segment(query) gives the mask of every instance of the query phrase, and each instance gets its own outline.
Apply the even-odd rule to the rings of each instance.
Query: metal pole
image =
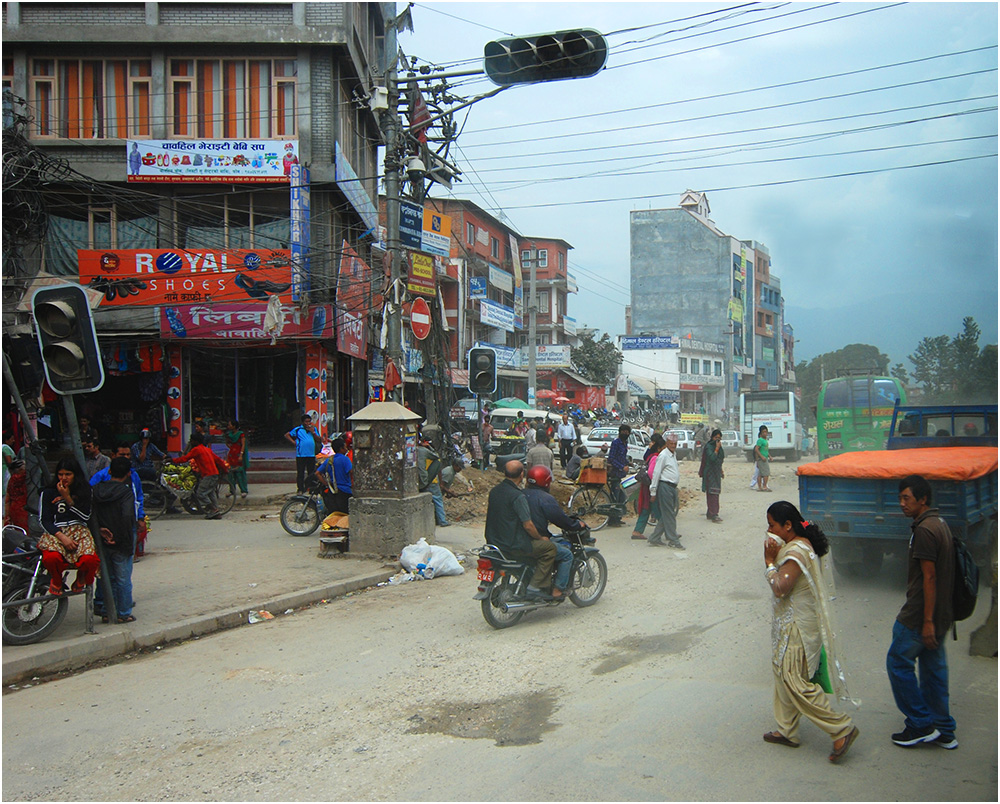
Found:
[[[531,407],[535,407],[536,389],[536,326],[537,304],[536,286],[537,274],[537,249],[533,243],[530,250],[529,308],[528,362],[528,402]]]
[[[109,574],[106,570],[108,565],[103,547],[103,541],[100,534],[100,525],[96,512],[92,507],[89,527],[93,536],[96,552],[100,561],[101,571],[99,577],[102,588],[105,610],[111,622],[117,621],[117,612],[110,582]],[[65,413],[69,427],[73,451],[82,470],[86,473],[86,458],[83,451],[78,421],[75,409],[75,404],[72,395],[63,395],[63,400]]]
[[[384,355],[396,364],[402,378],[403,370],[401,339],[401,302],[399,288],[401,275],[400,264],[401,255],[400,234],[400,183],[399,122],[397,109],[399,100],[399,90],[396,78],[396,60],[394,55],[387,71],[388,109],[384,117],[386,146],[385,167],[387,241],[390,264],[390,279],[389,298],[387,302],[387,342]],[[391,392],[391,398],[395,401],[404,401],[402,384]]]

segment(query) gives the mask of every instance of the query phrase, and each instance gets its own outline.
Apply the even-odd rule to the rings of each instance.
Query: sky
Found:
[[[581,289],[568,304],[579,325],[623,335],[625,306],[629,304],[629,212],[674,207],[685,189],[707,191],[712,220],[725,234],[766,245],[785,300],[786,321],[795,328],[797,362],[854,343],[871,343],[912,370],[907,358],[922,337],[959,334],[964,316],[973,316],[984,332],[980,344],[997,343],[998,280],[997,55],[998,16],[996,3],[733,3],[483,2],[416,2],[411,10],[415,30],[399,36],[405,56],[450,70],[482,69],[483,46],[492,39],[585,27],[605,33],[610,49],[605,69],[591,78],[515,86],[455,114],[460,133],[449,154],[464,173],[450,192],[435,184],[430,195],[469,199],[525,235],[550,236],[572,243],[569,267]],[[484,76],[451,79],[453,95],[470,99],[496,87]]]

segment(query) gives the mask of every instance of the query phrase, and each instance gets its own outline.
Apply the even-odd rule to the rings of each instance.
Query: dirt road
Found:
[[[841,582],[836,606],[852,692],[863,701],[854,715],[862,735],[841,767],[829,764],[827,737],[806,723],[798,751],[763,743],[760,735],[771,728],[770,601],[763,578],[761,553],[766,503],[796,496],[792,466],[776,462],[772,495],[746,490],[749,464],[732,460],[722,498],[723,525],[706,522],[700,496],[678,518],[687,552],[653,549],[629,538],[630,527],[600,532],[597,539],[611,570],[603,599],[590,609],[558,608],[529,614],[515,628],[493,632],[479,613],[474,572],[360,593],[270,621],[172,647],[148,656],[3,696],[3,797],[7,800],[797,800],[997,800],[997,661],[967,656],[968,633],[986,617],[985,604],[949,647],[953,712],[959,724],[957,752],[927,746],[907,751],[890,744],[889,734],[902,726],[885,677],[884,656],[902,596],[901,561],[890,560],[878,580]],[[458,553],[481,544],[481,528],[439,529],[438,539]],[[697,488],[696,465],[684,463],[681,485]]]

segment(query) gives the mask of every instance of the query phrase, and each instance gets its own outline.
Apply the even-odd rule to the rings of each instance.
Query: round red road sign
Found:
[[[418,340],[423,340],[429,335],[431,327],[431,313],[427,303],[423,298],[418,298],[411,304],[410,316],[411,328],[414,335]]]

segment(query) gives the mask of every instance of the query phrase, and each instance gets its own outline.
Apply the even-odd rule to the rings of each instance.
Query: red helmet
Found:
[[[540,488],[547,491],[549,490],[553,476],[551,470],[544,466],[540,465],[536,465],[529,468],[527,472],[527,484],[530,486]]]
[[[353,440],[353,435],[352,431],[348,431],[344,433],[344,437],[345,445],[349,448],[351,447]]]

